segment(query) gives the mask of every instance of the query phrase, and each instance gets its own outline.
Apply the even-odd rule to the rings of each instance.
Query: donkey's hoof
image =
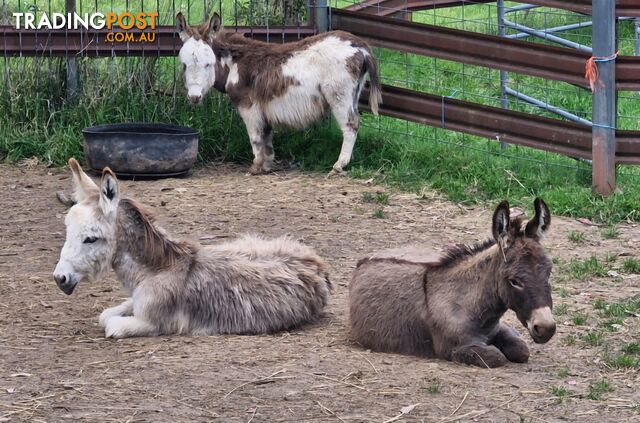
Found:
[[[327,174],[326,179],[336,176],[347,176],[347,172],[340,168],[336,169],[335,167]]]
[[[249,172],[249,174],[252,175],[260,175],[265,173],[261,164],[260,165],[254,164],[250,167]]]

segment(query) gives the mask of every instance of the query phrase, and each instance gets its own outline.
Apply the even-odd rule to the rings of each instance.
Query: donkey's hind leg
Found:
[[[517,333],[513,328],[501,322],[499,330],[496,336],[492,342],[506,357],[509,361],[517,363],[526,363],[529,358],[529,349],[526,343]]]
[[[275,157],[273,145],[273,131],[270,125],[266,124],[263,130],[263,147],[262,151],[263,159],[262,170],[265,172],[270,172],[273,168],[274,159]]]
[[[105,332],[105,336],[117,339],[140,336],[154,336],[158,335],[158,330],[156,326],[137,316],[113,316],[106,321]]]
[[[128,298],[128,299],[116,306],[105,309],[100,315],[99,319],[99,323],[102,328],[106,327],[106,323],[111,317],[118,316],[129,316],[133,314],[133,302],[132,298]]]
[[[460,346],[453,350],[451,357],[452,361],[473,365],[486,368],[492,368],[504,366],[508,361],[502,352],[496,347],[492,345],[479,344],[468,344]]]
[[[351,159],[353,150],[356,140],[360,121],[360,117],[357,108],[352,99],[345,99],[341,101],[330,103],[333,114],[343,134],[343,140],[340,154],[338,159],[329,175],[340,174],[344,173],[343,170],[349,163]]]

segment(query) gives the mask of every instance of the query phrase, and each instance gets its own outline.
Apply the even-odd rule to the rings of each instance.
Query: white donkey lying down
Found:
[[[331,287],[325,262],[310,248],[287,237],[268,240],[255,236],[244,236],[234,241],[213,246],[202,246],[195,243],[174,240],[155,224],[149,213],[135,200],[120,197],[118,182],[111,169],[104,169],[99,187],[84,173],[74,158],[69,163],[73,176],[75,203],[65,218],[67,229],[66,239],[53,277],[61,290],[70,295],[83,279],[95,279],[112,267],[129,298],[120,305],[104,310],[99,319],[107,337],[122,338],[136,336],[154,336],[164,334],[251,334],[270,333],[297,327],[318,318],[327,302]]]

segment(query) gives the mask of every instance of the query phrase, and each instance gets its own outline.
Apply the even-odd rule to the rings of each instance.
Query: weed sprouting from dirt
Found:
[[[588,399],[596,401],[600,401],[603,399],[603,395],[610,392],[612,392],[616,389],[606,380],[604,379],[590,384],[589,389],[587,396]]]
[[[583,244],[585,241],[585,235],[583,232],[575,231],[570,231],[568,235],[568,239],[572,242],[576,244]]]

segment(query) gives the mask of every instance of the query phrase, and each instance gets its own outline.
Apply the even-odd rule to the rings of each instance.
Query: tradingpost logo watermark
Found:
[[[105,37],[105,41],[111,43],[144,43],[155,42],[156,38],[155,31],[159,14],[155,12],[147,12],[133,13],[129,12],[117,13],[86,13],[82,14],[74,13],[43,13],[38,19],[35,13],[29,12],[17,12],[13,14],[16,29],[51,30],[69,29],[67,30],[87,29],[100,30],[106,28],[108,31]],[[135,29],[143,32],[133,31]]]

